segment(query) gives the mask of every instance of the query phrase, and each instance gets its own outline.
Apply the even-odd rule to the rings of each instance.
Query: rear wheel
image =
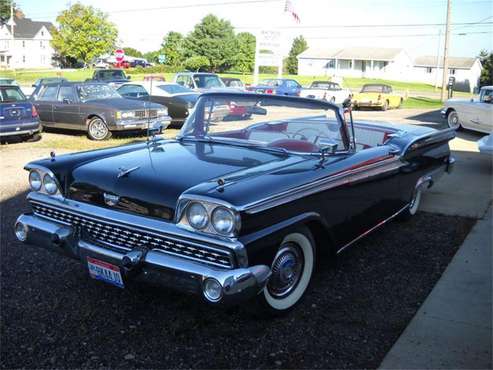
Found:
[[[402,221],[406,221],[413,217],[417,212],[419,208],[421,200],[422,192],[421,188],[420,187],[416,189],[415,190],[411,200],[407,208],[399,214],[398,219]]]
[[[456,130],[460,130],[461,128],[461,126],[457,112],[454,110],[453,110],[449,112],[447,116],[447,122],[449,127],[454,129]]]
[[[272,263],[271,269],[272,273],[266,286],[263,291],[257,297],[258,309],[262,315],[277,316],[285,314],[291,310],[295,305],[299,303],[304,296],[310,284],[315,264],[315,243],[311,232],[305,227],[300,227],[285,236],[282,241]]]
[[[94,117],[89,121],[88,126],[88,137],[92,140],[94,140],[98,141],[107,139],[111,137],[111,133],[108,128],[106,124],[102,119],[98,117]]]
[[[329,100],[331,101],[329,102],[334,104],[336,100],[336,99],[337,98],[333,97]]]

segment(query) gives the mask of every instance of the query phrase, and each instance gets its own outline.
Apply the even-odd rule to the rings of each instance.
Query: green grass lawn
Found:
[[[429,109],[440,108],[444,105],[443,104],[440,100],[441,99],[436,99],[424,97],[416,96],[418,97],[411,97],[407,99],[403,102],[401,107],[403,108],[414,109]]]
[[[0,76],[12,78],[16,79],[21,85],[29,85],[39,78],[44,77],[52,77],[61,76],[73,81],[82,81],[91,77],[93,73],[93,69],[80,69],[76,70],[63,70],[59,71],[33,70],[4,71],[0,72]],[[438,93],[441,89],[435,89],[434,86],[421,83],[413,83],[407,82],[376,79],[354,78],[344,78],[344,86],[353,90],[358,90],[363,85],[367,83],[383,83],[391,85],[395,90],[404,91],[408,90],[413,95],[419,92],[428,93]],[[325,80],[329,78],[325,76],[311,76],[283,75],[283,77],[296,79],[303,86],[309,85],[313,80]],[[253,75],[250,74],[246,75],[226,73],[220,75],[224,77],[239,77],[244,83],[253,84]],[[140,71],[130,69],[125,72],[131,76],[132,80],[142,80],[145,74]],[[172,81],[175,73],[159,73],[165,77],[167,81]],[[276,78],[277,74],[261,74],[258,79]]]

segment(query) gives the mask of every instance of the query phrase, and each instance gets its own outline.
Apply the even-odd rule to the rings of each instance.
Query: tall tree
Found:
[[[134,48],[130,47],[124,47],[123,50],[125,51],[125,55],[132,56],[132,57],[141,58],[143,57],[143,53]]]
[[[53,30],[52,35],[52,45],[61,56],[74,58],[87,63],[96,57],[113,50],[115,46],[118,34],[116,26],[108,20],[108,16],[99,10],[92,7],[76,3],[69,8],[63,11],[58,15],[57,20],[59,27]]]
[[[237,50],[234,60],[234,70],[241,72],[252,72],[254,68],[255,58],[256,39],[254,35],[250,33],[246,32],[242,32],[236,36],[237,46],[236,50]]]
[[[306,40],[300,35],[294,39],[288,56],[286,60],[286,69],[289,74],[298,74],[298,63],[297,56],[307,49],[308,49],[308,44]]]
[[[183,49],[183,44],[184,38],[182,34],[178,32],[171,31],[164,37],[161,51],[165,56],[166,60],[166,64],[173,66],[178,66],[182,64],[184,60]]]
[[[488,53],[486,50],[482,50],[480,53],[479,57],[483,68],[481,72],[480,81],[480,86],[484,86],[493,85],[493,52]]]
[[[236,40],[233,28],[230,22],[226,20],[220,19],[213,15],[207,15],[199,24],[195,25],[194,30],[186,37],[184,45],[185,57],[199,56],[203,56],[208,59],[210,68],[213,72],[225,70],[232,66],[234,62]]]
[[[12,0],[0,0],[0,19],[7,20],[10,18],[11,12],[11,8]],[[14,6],[15,8],[15,3]]]

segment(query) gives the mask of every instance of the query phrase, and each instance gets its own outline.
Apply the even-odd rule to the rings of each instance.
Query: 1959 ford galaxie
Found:
[[[27,164],[31,191],[27,196],[33,212],[21,215],[15,225],[16,236],[21,241],[62,253],[80,260],[92,277],[123,288],[135,280],[148,281],[192,293],[213,304],[230,304],[252,299],[267,314],[282,314],[294,307],[304,295],[312,279],[317,256],[324,252],[333,257],[362,237],[392,218],[409,218],[417,212],[423,190],[431,186],[445,172],[451,172],[453,163],[447,142],[456,134],[453,129],[438,131],[424,127],[353,123],[349,113],[330,103],[311,99],[244,93],[206,93],[201,96],[176,139],[170,140],[155,138],[144,143],[52,157]],[[250,118],[228,117],[222,111],[233,103],[246,108]]]

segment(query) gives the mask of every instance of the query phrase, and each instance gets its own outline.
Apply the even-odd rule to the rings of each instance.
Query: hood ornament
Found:
[[[119,172],[117,176],[117,178],[125,177],[126,176],[132,172],[140,168],[140,166],[136,166],[129,169],[126,169],[123,167],[118,168]]]

